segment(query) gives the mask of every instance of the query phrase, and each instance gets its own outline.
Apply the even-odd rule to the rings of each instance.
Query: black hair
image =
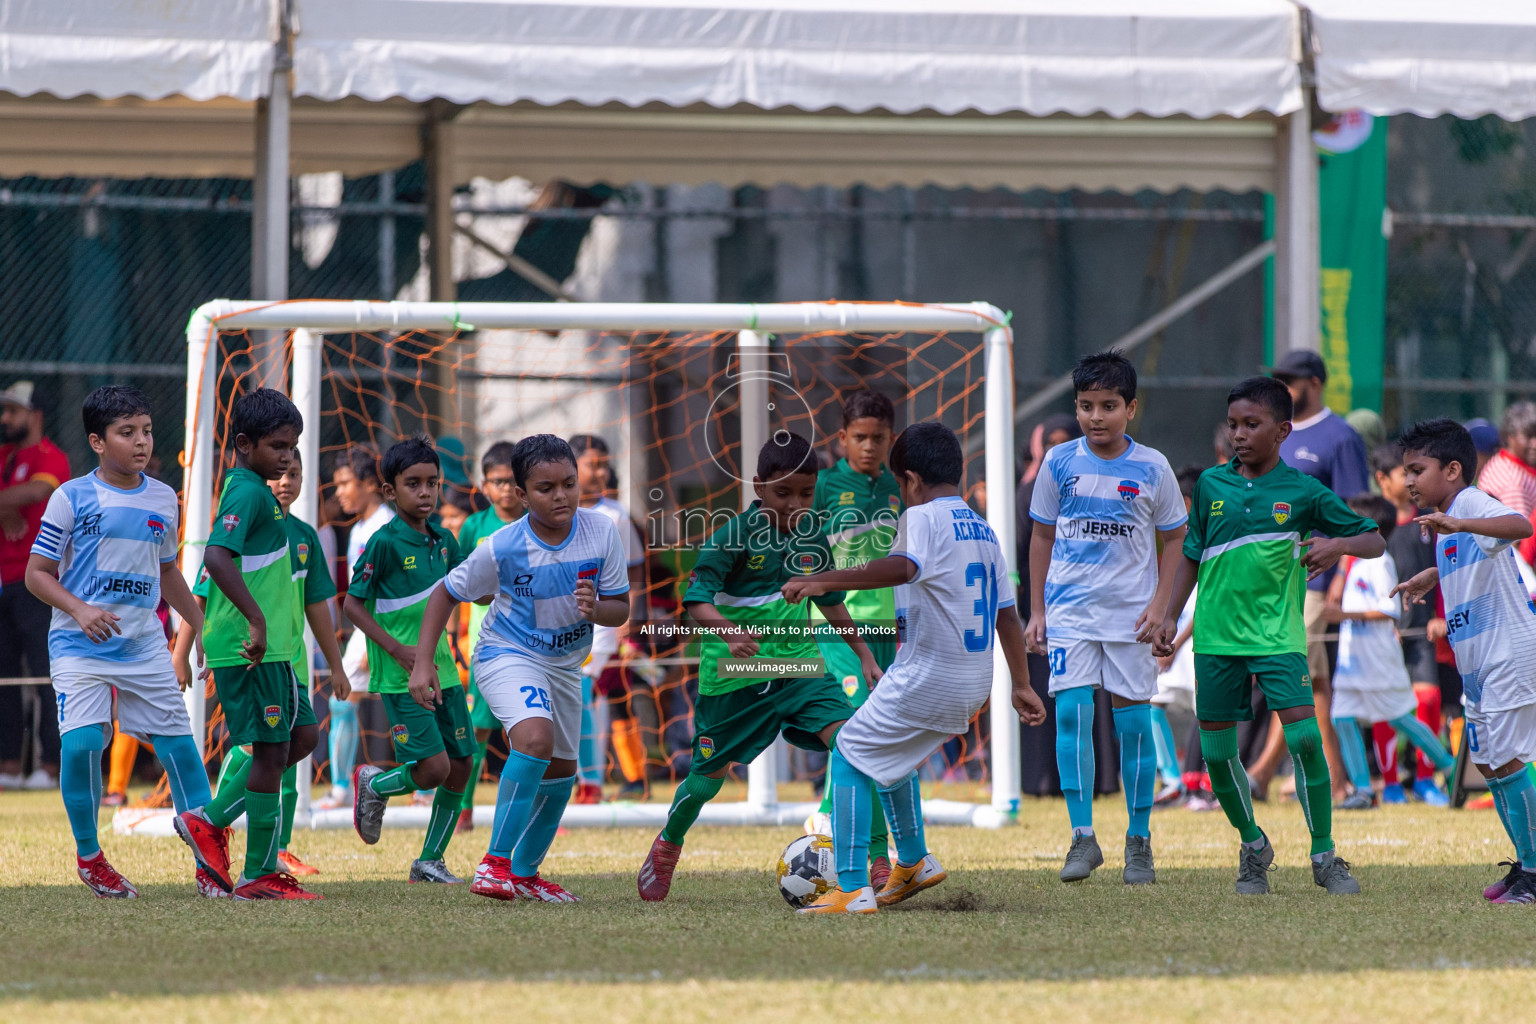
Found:
[[[105,436],[107,430],[114,421],[142,415],[153,415],[148,399],[140,389],[129,385],[107,385],[96,388],[85,398],[82,409],[83,422],[87,435]]]
[[[482,477],[487,475],[493,467],[498,467],[512,468],[515,446],[513,442],[503,440],[492,444],[482,457],[481,462]]]
[[[959,439],[951,429],[936,421],[923,421],[909,426],[895,439],[890,456],[890,468],[899,478],[909,471],[915,472],[925,485],[932,486],[946,485],[958,486],[963,475],[964,457]]]
[[[1399,438],[1399,448],[1403,453],[1416,452],[1438,460],[1444,466],[1457,461],[1462,466],[1462,481],[1471,486],[1478,466],[1476,447],[1469,432],[1460,423],[1448,418],[1440,417],[1417,422]]]
[[[1203,467],[1192,464],[1187,464],[1176,471],[1176,478],[1181,494],[1185,499],[1193,500],[1194,489],[1199,478],[1204,471]]]
[[[609,446],[601,437],[590,434],[578,434],[571,437],[568,443],[575,456],[579,457],[589,450],[594,450],[605,455],[611,454]]]
[[[1137,396],[1137,376],[1134,366],[1119,350],[1111,350],[1081,357],[1072,368],[1073,391],[1079,393],[1090,390],[1105,390],[1117,392],[1127,404]]]
[[[229,427],[232,438],[244,434],[253,444],[289,425],[302,434],[304,420],[299,410],[283,393],[270,388],[257,388],[236,400],[230,412]]]
[[[472,492],[453,484],[446,484],[441,493],[441,504],[454,507],[467,514],[473,514],[476,510]]]
[[[350,470],[359,483],[371,480],[376,484],[382,484],[382,479],[379,470],[379,455],[372,446],[363,444],[353,444],[339,453],[333,467],[333,474],[336,469],[344,467]]]
[[[1390,475],[1394,470],[1402,467],[1402,450],[1397,444],[1386,444],[1375,447],[1370,453],[1369,458],[1373,473],[1378,473]]]
[[[780,429],[758,452],[756,471],[757,478],[765,483],[800,473],[816,474],[820,464],[809,441],[800,435]]]
[[[1233,387],[1226,398],[1229,406],[1238,401],[1250,401],[1269,409],[1277,423],[1290,421],[1293,417],[1294,405],[1289,389],[1278,379],[1266,376],[1248,377]]]
[[[1232,444],[1228,427],[1225,421],[1217,423],[1214,434],[1213,443],[1214,448],[1222,457],[1224,462],[1230,462],[1235,456],[1235,451]]]
[[[550,463],[567,462],[575,470],[576,458],[569,443],[555,434],[533,434],[518,441],[513,448],[511,466],[517,486],[525,489],[528,473],[537,466]]]
[[[847,428],[854,421],[866,418],[873,418],[883,423],[888,427],[894,428],[895,412],[892,401],[884,395],[869,389],[860,389],[844,396],[841,409],[841,423],[843,428]]]
[[[1353,511],[1374,521],[1378,528],[1383,539],[1389,538],[1397,524],[1397,511],[1394,505],[1383,497],[1366,491],[1348,499],[1346,503]]]
[[[398,441],[390,447],[381,460],[380,469],[382,480],[394,486],[397,477],[411,467],[420,464],[430,464],[441,473],[441,461],[431,437],[423,433],[416,433],[409,438]]]

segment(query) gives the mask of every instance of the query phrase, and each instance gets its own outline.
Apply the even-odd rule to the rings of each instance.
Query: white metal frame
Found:
[[[632,331],[736,331],[744,371],[765,361],[770,334],[839,330],[866,333],[901,331],[979,333],[984,347],[987,518],[1011,564],[1015,552],[1013,338],[1007,314],[984,302],[945,305],[821,303],[733,304],[589,303],[478,303],[299,301],[272,303],[217,300],[195,310],[187,326],[186,487],[183,574],[193,584],[211,528],[218,365],[218,332],[231,330],[294,331],[291,395],[310,425],[320,421],[321,340],[326,332],[486,329]],[[997,827],[1011,819],[1020,798],[1018,722],[1011,705],[1010,680],[1000,647],[995,653],[990,746],[992,793],[989,806],[935,800],[924,802],[929,822]],[[750,766],[747,801],[707,805],[699,820],[718,824],[777,824],[801,821],[812,806],[778,802],[774,752],[770,750]],[[659,805],[570,805],[563,820],[570,825],[661,825],[667,808]],[[744,450],[759,448],[767,439],[766,395],[752,403],[752,389],[766,389],[766,378],[743,373],[743,407],[764,410],[741,424]],[[308,786],[301,785],[296,820],[314,827],[347,827],[351,810],[309,813]],[[426,808],[398,807],[387,812],[386,824],[418,828],[426,824]],[[206,737],[203,688],[191,687],[186,696],[198,741]],[[306,429],[299,450],[313,480],[318,478],[319,432]],[[318,527],[318,487],[305,488],[296,508],[300,519]],[[491,807],[476,809],[488,817]]]

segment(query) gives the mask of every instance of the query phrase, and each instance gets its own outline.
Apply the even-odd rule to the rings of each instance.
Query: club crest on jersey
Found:
[[[221,521],[222,526],[226,533],[231,533],[239,527],[241,521],[238,515],[231,513],[224,516]]]
[[[712,757],[715,751],[715,746],[712,739],[707,736],[701,736],[698,740],[700,755],[702,760],[707,760]]]
[[[577,573],[577,580],[595,580],[598,576],[600,567],[600,563],[596,561],[590,561],[581,564],[578,568]]]
[[[393,726],[391,732],[393,742],[398,745],[404,745],[408,743],[410,738],[409,728],[405,723],[400,723]]]
[[[1457,542],[1454,538],[1446,541],[1444,549],[1444,554],[1447,561],[1452,564],[1455,564],[1457,559]]]
[[[159,515],[151,514],[147,519],[147,526],[154,540],[158,542],[162,540],[167,529],[167,524]]]
[[[270,728],[275,728],[281,721],[281,707],[278,705],[266,705],[263,711],[263,719],[266,725]]]
[[[891,512],[899,514],[900,510],[901,500],[898,495],[888,495],[888,502]]]
[[[359,580],[364,582],[372,578],[374,567],[371,563],[364,563],[363,567],[359,574]]]
[[[815,572],[815,554],[805,553],[797,556],[797,565],[801,574],[811,574]]]
[[[1121,499],[1127,502],[1134,501],[1140,494],[1140,490],[1138,485],[1135,481],[1127,480],[1121,480],[1118,485],[1117,490]]]
[[[858,693],[859,677],[854,675],[845,675],[842,680],[842,687],[847,697],[851,699]]]
[[[1281,502],[1274,502],[1272,509],[1272,517],[1278,525],[1283,525],[1291,518],[1291,507],[1289,503]]]
[[[309,546],[305,543],[301,543],[296,546],[296,550],[301,566],[306,565],[309,552]]]

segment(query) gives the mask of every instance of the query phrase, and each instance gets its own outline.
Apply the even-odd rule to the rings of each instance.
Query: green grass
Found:
[[[1301,813],[1295,804],[1259,807],[1279,854],[1272,897],[1248,900],[1232,894],[1237,840],[1219,813],[1161,812],[1153,818],[1160,884],[1131,891],[1119,883],[1119,843],[1105,841],[1108,863],[1089,881],[1069,888],[1055,880],[1067,828],[1061,802],[1028,803],[1018,827],[992,832],[954,828],[930,829],[930,846],[951,870],[949,882],[901,907],[864,919],[797,919],[779,899],[768,872],[795,829],[700,828],[692,835],[670,900],[658,906],[638,902],[633,877],[652,837],[641,830],[575,830],[558,840],[545,871],[585,898],[576,906],[505,904],[401,881],[421,836],[388,830],[377,847],[364,847],[351,832],[300,832],[293,847],[324,870],[314,886],[326,899],[312,903],[237,904],[194,897],[188,853],[176,840],[103,836],[109,856],[142,890],[138,901],[98,901],[74,878],[68,827],[57,794],[0,794],[0,1020],[281,1020],[483,1020],[494,1013],[520,1020],[780,1020],[795,1014],[921,1020],[956,1014],[1210,1020],[1214,1014],[1346,1021],[1428,1016],[1522,1018],[1536,930],[1536,909],[1489,906],[1479,896],[1508,847],[1492,813],[1435,811],[1418,806],[1336,817],[1338,844],[1366,888],[1361,898],[1329,898],[1310,881]],[[449,865],[466,876],[483,851],[483,829],[450,847]],[[1101,837],[1117,836],[1124,826],[1123,804],[1106,799],[1097,805]]]

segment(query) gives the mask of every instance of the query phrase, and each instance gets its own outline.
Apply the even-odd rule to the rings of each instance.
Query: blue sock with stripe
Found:
[[[1490,778],[1486,780],[1494,798],[1499,817],[1514,845],[1517,857],[1523,869],[1536,872],[1536,788],[1527,772],[1522,770],[1502,778]]]
[[[869,885],[868,861],[869,831],[873,785],[870,779],[847,762],[839,751],[834,748],[828,767],[828,784],[832,794],[832,822],[834,857],[839,887],[845,892],[855,892]]]
[[[1093,823],[1092,801],[1096,770],[1093,740],[1094,688],[1085,686],[1058,691],[1054,696],[1057,714],[1056,755],[1061,787],[1067,802],[1070,822],[1075,833],[1081,829],[1091,832]]]
[[[601,781],[601,771],[597,761],[596,729],[592,703],[594,682],[591,676],[584,674],[580,677],[582,701],[582,709],[578,748],[578,773],[582,781],[598,786]]]
[[[554,840],[564,811],[570,799],[575,782],[574,775],[562,778],[545,778],[539,784],[533,809],[526,829],[515,845],[511,858],[511,871],[514,876],[525,877],[536,875]]]
[[[91,859],[101,852],[98,840],[98,816],[102,791],[101,760],[112,726],[97,723],[70,730],[60,737],[61,750],[59,779],[61,794],[77,849],[77,857]]]
[[[501,774],[488,854],[494,856],[509,857],[518,840],[528,828],[540,782],[550,762],[514,750],[509,753]]]
[[[1112,715],[1119,746],[1120,772],[1129,815],[1128,836],[1150,837],[1150,819],[1157,768],[1156,742],[1151,705],[1137,704],[1114,709]]]
[[[1436,734],[1413,714],[1408,713],[1390,721],[1391,726],[1407,738],[1410,744],[1440,771],[1449,772],[1454,766],[1454,758],[1440,741]]]
[[[879,791],[891,837],[896,848],[898,863],[911,867],[921,861],[927,853],[918,776],[915,770],[890,787],[881,787]]]
[[[348,700],[343,700],[332,696],[329,700],[330,715],[328,729],[331,778],[333,785],[346,788],[351,786],[358,748],[359,728],[357,712],[357,706]]]
[[[175,810],[180,813],[207,805],[212,798],[207,772],[195,741],[189,733],[175,736],[152,736],[148,738],[165,770]]]
[[[1166,784],[1182,786],[1182,768],[1177,755],[1177,748],[1170,722],[1163,707],[1149,704],[1152,721],[1158,771]]]
[[[1341,756],[1351,785],[1357,790],[1370,791],[1372,787],[1366,750],[1359,725],[1353,718],[1334,717],[1332,721],[1339,740]]]

